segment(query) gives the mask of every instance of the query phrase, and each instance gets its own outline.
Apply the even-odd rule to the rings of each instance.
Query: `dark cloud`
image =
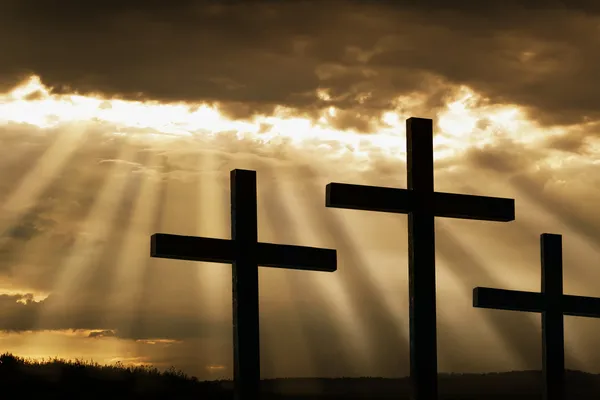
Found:
[[[39,214],[35,213],[30,213],[22,220],[20,224],[13,227],[7,232],[8,236],[18,240],[22,240],[27,241],[42,233],[53,225],[54,221],[44,218]]]
[[[93,331],[89,333],[88,337],[93,338],[111,337],[115,337],[116,336],[116,332],[112,330],[103,330],[99,331]]]
[[[62,1],[59,8],[54,2],[6,1],[0,17],[0,35],[6,38],[0,45],[0,74],[5,89],[27,74],[35,73],[58,91],[98,92],[131,98],[219,102],[231,116],[245,117],[255,112],[270,113],[275,105],[287,105],[308,113],[331,104],[345,110],[333,124],[340,128],[352,127],[368,132],[377,128],[370,120],[384,110],[403,106],[393,102],[396,97],[417,92],[427,94],[428,102],[412,112],[431,118],[458,85],[469,85],[491,103],[514,103],[527,108],[535,119],[548,124],[567,124],[597,119],[600,99],[595,90],[600,62],[598,55],[598,6],[594,2],[516,1],[465,2],[417,1],[290,1],[218,2],[190,0],[166,3],[155,1],[102,1],[88,2]],[[317,97],[316,89],[326,90],[332,100],[327,102]]]
[[[33,294],[18,294],[14,295],[0,294],[0,307],[3,317],[0,323],[0,331],[14,332],[50,330],[93,330],[89,334],[89,338],[116,337],[134,340],[159,338],[176,340],[207,337],[215,328],[222,333],[230,332],[231,322],[227,320],[217,321],[204,319],[195,315],[162,315],[158,318],[152,316],[151,311],[147,308],[143,310],[142,324],[132,327],[131,321],[137,320],[133,315],[121,315],[112,319],[117,323],[107,323],[106,314],[111,310],[88,303],[69,303],[59,295],[52,295],[44,300],[35,301]],[[51,303],[59,303],[62,308],[60,312],[51,311],[51,317],[47,318],[48,308]],[[95,297],[94,301],[99,302]]]
[[[471,148],[466,151],[464,155],[464,162],[475,165],[480,168],[490,169],[501,173],[511,175],[528,168],[538,160],[544,157],[540,154],[530,150],[526,150],[524,145],[507,140],[502,143],[502,145],[497,144],[484,146],[480,148]]]
[[[574,127],[567,132],[560,135],[550,136],[543,145],[550,149],[559,150],[575,154],[593,155],[592,151],[589,146],[588,139],[600,136],[599,124],[597,123],[589,123],[582,126]]]
[[[600,239],[600,219],[595,211],[597,207],[598,195],[593,188],[598,186],[596,170],[596,166],[592,164],[585,167],[576,169],[563,167],[567,174],[548,168],[535,167],[544,159],[543,152],[539,150],[527,149],[513,145],[503,146],[491,146],[480,149],[470,149],[465,158],[466,162],[478,168],[494,171],[497,175],[509,180],[523,198],[534,202],[537,207],[558,219],[563,225],[587,240],[592,246],[599,248],[597,244]],[[565,142],[564,137],[560,137],[554,141],[549,141],[551,149],[561,150],[570,155],[573,150],[572,146]],[[556,186],[556,182],[562,182],[564,174],[572,182],[566,187]]]
[[[24,331],[32,329],[35,323],[41,304],[42,303],[34,301],[32,294],[14,295],[0,294],[0,308],[3,317],[0,321],[0,330],[9,331]]]

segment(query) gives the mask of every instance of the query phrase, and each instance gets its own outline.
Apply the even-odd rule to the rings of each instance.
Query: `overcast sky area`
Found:
[[[193,1],[64,1],[0,0],[0,189],[0,350],[30,357],[91,358],[99,362],[149,363],[161,367],[175,366],[202,379],[232,377],[231,268],[226,265],[149,258],[150,235],[156,232],[229,238],[229,170],[236,168],[257,170],[260,241],[332,248],[338,250],[338,272],[328,273],[261,268],[260,276],[262,376],[402,376],[408,374],[407,216],[325,208],[325,185],[330,181],[406,188],[404,119],[413,116],[435,120],[436,190],[516,199],[516,221],[508,223],[436,219],[439,371],[468,372],[538,369],[541,365],[540,315],[472,308],[472,289],[477,286],[540,291],[540,233],[563,234],[564,293],[600,297],[600,93],[600,5],[593,2],[509,1]],[[600,372],[600,320],[565,318],[567,368]],[[37,75],[44,87],[17,99],[14,89]],[[220,121],[212,114],[191,118],[204,104],[220,111]]]

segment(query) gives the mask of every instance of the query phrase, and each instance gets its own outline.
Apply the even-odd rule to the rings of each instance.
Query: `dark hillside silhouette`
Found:
[[[115,366],[103,366],[88,362],[68,362],[56,359],[48,362],[31,362],[5,353],[0,358],[0,379],[2,383],[2,398],[26,398],[36,395],[45,400],[52,399],[174,399],[233,400],[233,382],[228,380],[214,381],[201,381],[173,369],[163,372],[147,367],[130,368]],[[409,400],[409,379],[361,378],[290,378],[262,380],[260,400],[287,400],[390,399]],[[446,400],[540,400],[542,395],[541,386],[542,376],[540,371],[521,371],[517,372],[478,374],[439,374],[439,399]],[[566,371],[566,400],[597,400],[597,390],[600,386],[600,376],[576,371]]]
[[[44,399],[106,399],[110,398],[143,399],[175,398],[179,399],[222,398],[226,391],[221,388],[218,382],[200,382],[174,369],[164,372],[148,367],[102,366],[94,363],[77,361],[72,362],[56,359],[46,362],[32,362],[6,353],[0,356],[0,369],[1,395],[2,399],[25,398],[37,395]]]

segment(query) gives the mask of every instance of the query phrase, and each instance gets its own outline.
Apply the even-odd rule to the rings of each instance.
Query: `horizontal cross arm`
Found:
[[[407,214],[413,210],[418,200],[414,192],[404,189],[336,183],[331,183],[326,186],[326,206],[330,207],[370,211]],[[434,192],[433,197],[433,215],[441,217],[505,222],[515,220],[515,203],[512,199],[438,192]]]
[[[514,199],[459,194],[440,192],[435,192],[434,199],[435,215],[441,217],[503,222],[513,221],[515,218],[515,203]]]
[[[232,263],[235,257],[233,244],[230,240],[176,235],[158,233],[151,236],[151,257],[205,262],[226,263]]]
[[[369,211],[375,211],[393,213],[410,213],[412,206],[410,199],[410,191],[403,189],[336,183],[329,183],[326,187],[326,207],[342,208]]]
[[[263,266],[292,269],[310,270],[328,272],[334,272],[337,268],[337,255],[336,250],[300,246],[265,243],[258,243],[258,264]]]
[[[235,246],[231,240],[166,234],[152,234],[151,241],[151,256],[153,257],[204,262],[233,263],[236,258]],[[300,269],[330,272],[337,271],[337,255],[335,250],[309,247],[266,243],[257,243],[258,265],[281,268]]]
[[[544,305],[545,303],[543,295],[540,293],[489,288],[485,287],[477,287],[473,289],[473,307],[516,311],[533,312],[543,312],[545,309]]]
[[[583,317],[600,318],[600,298],[578,296],[568,295],[564,295],[562,299],[563,307],[563,311],[565,315]]]

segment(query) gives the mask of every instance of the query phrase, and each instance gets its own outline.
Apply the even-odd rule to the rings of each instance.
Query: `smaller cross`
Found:
[[[564,315],[600,318],[600,298],[567,295],[563,294],[562,257],[562,235],[544,233],[540,236],[541,252],[542,276],[541,293],[479,287],[473,288],[473,307],[483,308],[542,313],[542,365],[544,400],[563,400],[565,396],[565,384],[564,371],[565,367],[564,346]]]
[[[262,266],[331,272],[336,271],[337,257],[335,250],[258,242],[257,223],[256,172],[252,171],[235,169],[230,172],[231,192],[231,240],[162,234],[154,234],[151,238],[151,256],[172,259],[232,264],[233,309],[234,359],[234,383],[236,400],[251,400],[259,398],[260,368],[258,265]]]

